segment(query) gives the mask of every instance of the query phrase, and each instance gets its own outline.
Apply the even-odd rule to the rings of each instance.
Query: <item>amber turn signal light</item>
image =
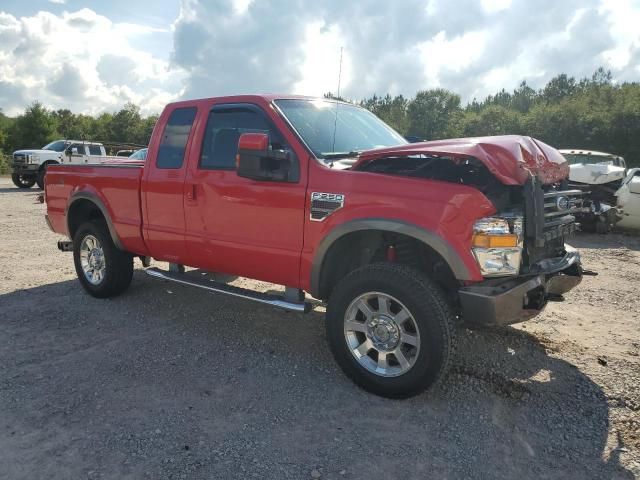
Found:
[[[516,234],[491,235],[482,233],[475,233],[473,237],[472,243],[474,247],[485,248],[518,247],[518,238]]]

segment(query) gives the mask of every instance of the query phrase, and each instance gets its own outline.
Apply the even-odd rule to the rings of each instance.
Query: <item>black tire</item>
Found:
[[[442,378],[448,369],[454,350],[455,318],[444,294],[434,282],[417,270],[404,265],[379,263],[365,266],[352,272],[343,278],[334,289],[329,300],[326,317],[326,331],[329,344],[337,362],[348,377],[365,390],[381,396],[393,398],[405,398],[418,394],[433,385]],[[372,372],[356,359],[345,335],[345,320],[347,311],[354,300],[368,292],[378,292],[397,299],[399,306],[408,309],[417,327],[420,347],[413,359],[413,365],[405,372],[396,376],[383,376]],[[365,342],[367,333],[357,333]]]
[[[44,189],[45,185],[46,165],[42,167],[41,168],[36,177],[36,182],[38,186],[40,189]]]
[[[54,161],[48,161],[50,162],[44,164],[40,169],[36,177],[36,182],[38,186],[41,190],[45,188],[45,177],[48,166],[52,165],[56,165],[59,163]]]
[[[73,251],[75,268],[79,281],[87,292],[91,295],[98,298],[105,298],[119,295],[129,287],[133,274],[133,256],[117,248],[113,242],[104,221],[94,220],[83,224],[79,227],[73,238]],[[92,236],[98,241],[103,253],[104,273],[100,281],[96,283],[92,283],[85,274],[81,259],[81,250],[83,242],[88,236]]]
[[[11,177],[13,182],[16,187],[26,189],[30,188],[36,183],[36,179],[35,175],[25,175],[13,173]]]

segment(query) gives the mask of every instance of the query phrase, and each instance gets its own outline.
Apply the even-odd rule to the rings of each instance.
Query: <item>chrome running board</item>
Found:
[[[146,273],[153,277],[185,285],[201,288],[216,293],[220,293],[273,306],[291,311],[308,313],[312,308],[312,304],[306,300],[299,303],[287,301],[282,296],[259,292],[209,280],[202,280],[183,273],[164,271],[154,267],[145,269]]]

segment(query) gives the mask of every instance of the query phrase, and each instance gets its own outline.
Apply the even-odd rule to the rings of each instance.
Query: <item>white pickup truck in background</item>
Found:
[[[41,149],[18,150],[13,153],[12,160],[12,181],[18,188],[30,188],[37,183],[40,188],[44,188],[44,175],[49,164],[76,164],[95,163],[108,158],[103,144],[99,143],[74,140],[57,140],[46,145]]]
[[[570,164],[569,184],[570,188],[582,190],[585,194],[586,205],[590,207],[590,212],[579,214],[577,218],[583,231],[602,233],[607,233],[620,219],[620,213],[616,206],[616,199],[615,195],[627,173],[626,163],[623,157],[609,153],[577,149],[561,149],[560,151]]]

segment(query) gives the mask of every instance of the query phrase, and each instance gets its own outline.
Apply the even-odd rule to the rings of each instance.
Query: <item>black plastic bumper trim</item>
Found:
[[[459,297],[464,321],[471,324],[492,325],[507,325],[524,321],[538,315],[544,308],[549,298],[558,298],[579,284],[582,279],[582,272],[579,253],[571,248],[564,257],[549,260],[539,265],[542,271],[534,276],[519,277],[503,280],[490,280],[473,285],[463,287],[459,289]]]

